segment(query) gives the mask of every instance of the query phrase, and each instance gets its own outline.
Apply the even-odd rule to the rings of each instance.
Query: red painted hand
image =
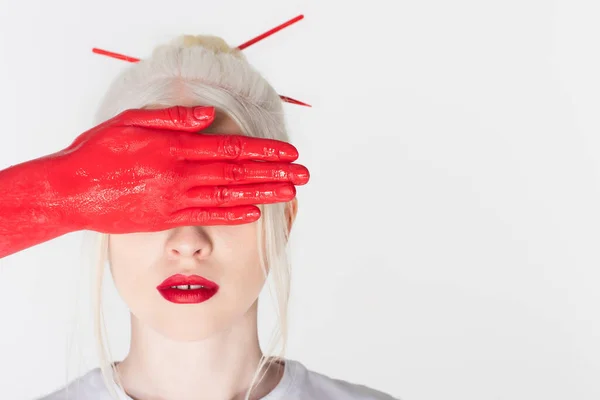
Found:
[[[254,205],[290,201],[296,196],[295,185],[303,185],[309,181],[309,172],[304,166],[292,163],[298,158],[297,148],[286,142],[236,135],[197,134],[214,120],[214,109],[176,106],[164,109],[130,109],[81,134],[64,150],[8,168],[0,172],[0,187],[6,195],[0,195],[0,257],[4,256],[69,232],[85,229],[106,233],[152,232],[185,225],[232,225],[252,222],[260,218],[260,210]]]
[[[214,118],[214,108],[196,108],[198,117],[192,109],[178,106],[165,109],[151,110],[129,110],[81,135],[66,149],[61,152],[47,180],[57,199],[61,199],[67,215],[82,228],[108,233],[124,233],[140,231],[158,231],[181,225],[231,225],[251,222],[260,218],[260,210],[253,204],[291,201],[296,195],[295,185],[305,184],[309,178],[309,172],[304,166],[290,163],[299,157],[296,148],[289,143],[268,139],[255,138],[239,135],[213,135],[193,133],[208,127]]]

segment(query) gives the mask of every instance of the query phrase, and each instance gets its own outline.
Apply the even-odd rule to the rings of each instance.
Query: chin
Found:
[[[202,341],[216,334],[220,330],[213,324],[205,324],[202,326],[196,326],[199,324],[193,324],[183,322],[175,324],[171,323],[165,324],[158,324],[158,326],[152,328],[161,335],[173,341],[185,342]]]

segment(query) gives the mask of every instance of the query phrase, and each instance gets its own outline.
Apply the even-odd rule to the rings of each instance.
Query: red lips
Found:
[[[183,303],[200,303],[207,300],[216,294],[219,288],[217,284],[207,279],[197,275],[186,276],[181,274],[177,274],[168,278],[159,285],[157,289],[164,298],[171,302],[180,304]],[[203,287],[197,288],[175,288],[175,286],[187,286],[190,285],[200,285]]]
[[[187,276],[180,274],[176,274],[168,278],[159,285],[157,289],[165,288],[173,286],[188,285],[201,285],[208,288],[213,289],[218,289],[219,286],[215,283],[209,280],[198,275]]]

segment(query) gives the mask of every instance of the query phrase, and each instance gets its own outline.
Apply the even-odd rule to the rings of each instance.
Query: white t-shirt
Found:
[[[286,359],[283,376],[277,386],[260,400],[400,400],[382,392],[377,391],[368,387],[332,378],[309,370],[298,361]],[[95,368],[79,378],[73,381],[69,385],[37,400],[113,400],[104,384],[100,368]],[[133,400],[127,395],[113,382],[114,387],[119,396],[119,400]]]

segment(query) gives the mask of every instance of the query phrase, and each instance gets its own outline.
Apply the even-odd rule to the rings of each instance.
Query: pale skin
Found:
[[[255,223],[225,226],[185,226],[159,232],[109,235],[111,270],[117,289],[131,311],[131,342],[129,354],[117,366],[124,387],[128,395],[136,400],[194,400],[205,399],[240,400],[244,398],[262,354],[259,344],[257,328],[257,312],[258,296],[266,280],[259,266],[256,227]],[[198,304],[174,304],[162,298],[155,288],[162,280],[175,273],[202,275],[220,285],[219,292],[206,302]],[[253,392],[252,399],[259,399],[271,392],[281,379],[284,368],[270,368],[264,379]],[[235,122],[223,113],[218,112],[214,122],[205,132],[216,132],[230,134],[243,134]],[[286,204],[286,216],[290,230],[297,213],[298,202],[295,198]]]

